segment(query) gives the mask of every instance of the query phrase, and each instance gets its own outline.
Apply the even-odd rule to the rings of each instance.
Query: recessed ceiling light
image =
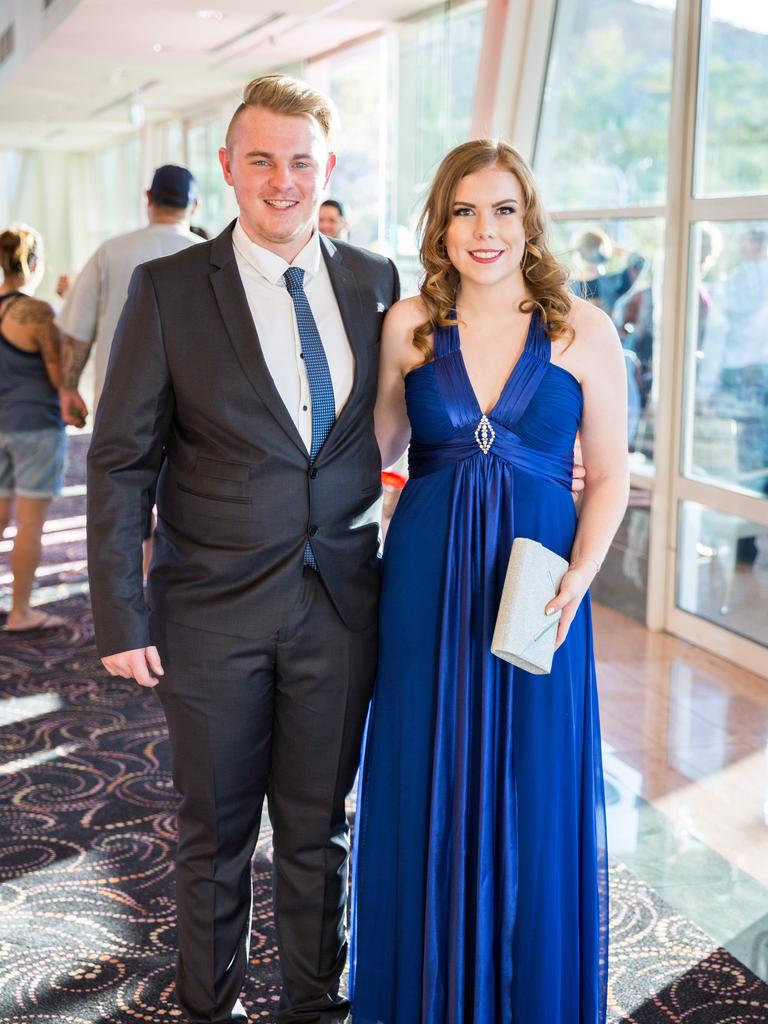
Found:
[[[165,48],[163,44],[159,42],[155,42],[152,46],[152,50],[156,53],[162,52]]]
[[[201,9],[196,12],[198,17],[204,20],[222,20],[224,17],[224,12],[217,9]]]

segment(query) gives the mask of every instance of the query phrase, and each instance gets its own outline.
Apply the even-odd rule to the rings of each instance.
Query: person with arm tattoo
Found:
[[[56,390],[59,384],[59,337],[50,305],[31,296],[42,275],[42,242],[33,230],[19,227],[0,233],[0,268],[4,274],[0,292],[0,536],[14,514],[17,530],[12,550],[13,600],[3,630],[11,632],[54,628],[64,624],[64,619],[30,607],[31,590],[40,559],[42,530],[52,497],[60,492],[64,471],[66,439]]]
[[[65,334],[60,338],[59,395],[64,422],[78,426],[84,426],[88,411],[87,405],[79,391],[79,381],[90,354],[91,343],[82,342]]]

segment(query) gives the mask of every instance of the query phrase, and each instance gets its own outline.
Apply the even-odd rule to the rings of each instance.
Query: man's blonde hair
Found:
[[[243,112],[250,107],[260,107],[276,113],[294,116],[308,115],[314,118],[320,126],[327,140],[330,140],[336,118],[335,111],[332,103],[328,98],[305,82],[282,74],[267,74],[252,80],[244,89],[243,100],[234,113],[226,132],[226,147],[231,149],[235,125]]]

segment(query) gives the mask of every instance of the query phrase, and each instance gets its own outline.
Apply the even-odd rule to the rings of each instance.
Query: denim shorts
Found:
[[[37,499],[48,499],[60,494],[63,482],[66,458],[66,434],[64,429],[50,428],[37,431],[0,432],[0,499],[7,499],[15,496]]]

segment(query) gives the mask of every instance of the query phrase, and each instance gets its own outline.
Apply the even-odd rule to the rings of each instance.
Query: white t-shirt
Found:
[[[111,347],[116,327],[126,299],[131,276],[136,266],[150,260],[175,253],[201,241],[200,237],[192,233],[182,224],[153,224],[109,240],[99,247],[78,275],[67,296],[63,307],[54,321],[62,332],[80,341],[95,344],[95,381],[94,410],[102,391]]]

